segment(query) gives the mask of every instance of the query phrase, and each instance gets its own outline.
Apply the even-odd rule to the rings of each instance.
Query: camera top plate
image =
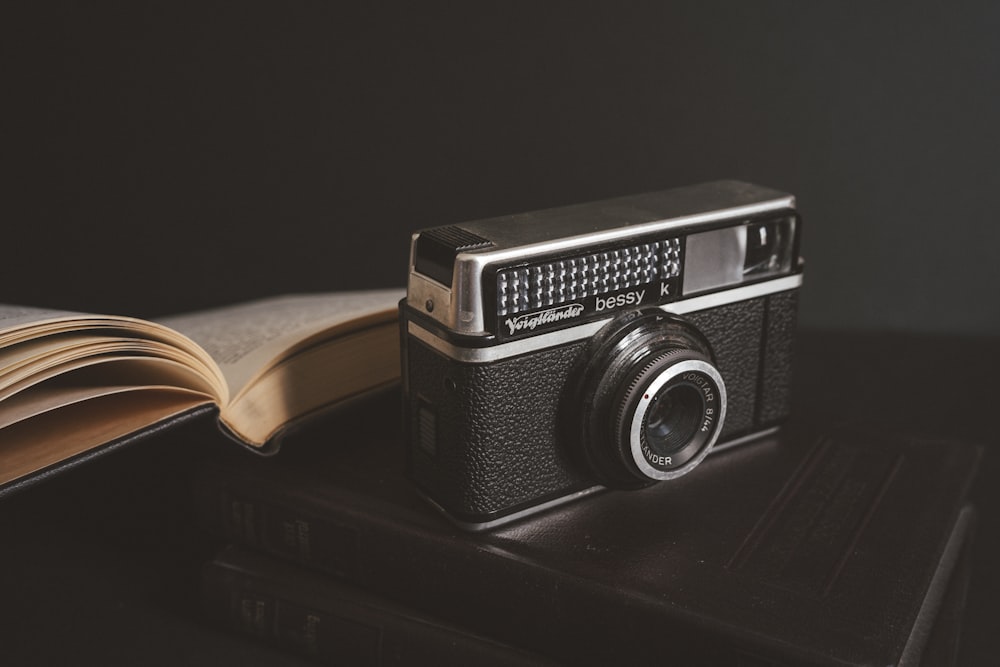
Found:
[[[444,330],[448,337],[480,337],[475,346],[489,345],[607,318],[620,308],[673,303],[696,295],[683,287],[688,277],[698,296],[798,273],[799,222],[793,195],[740,181],[719,181],[692,186],[481,220],[416,232],[412,239],[407,305],[414,314]],[[755,220],[787,227],[783,248],[787,260],[779,269],[733,279],[712,274],[742,267],[748,233],[711,236],[705,233],[725,228],[744,229]],[[691,271],[684,271],[685,255],[692,249]],[[708,237],[711,243],[693,242]]]

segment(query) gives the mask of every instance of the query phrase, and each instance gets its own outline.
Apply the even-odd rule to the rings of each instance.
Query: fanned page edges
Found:
[[[400,290],[281,297],[154,322],[127,317],[94,315],[0,305],[0,486],[52,468],[57,464],[208,405],[216,405],[229,432],[250,446],[261,447],[286,423],[326,405],[399,378],[396,320]],[[231,330],[238,333],[239,358],[220,344]],[[211,343],[208,349],[183,331],[186,327]],[[272,319],[262,328],[247,318]]]
[[[262,447],[289,422],[372,388],[398,381],[400,375],[398,317],[398,306],[403,290],[381,290],[373,291],[299,295],[274,298],[162,320],[164,324],[191,337],[216,360],[230,390],[231,399],[222,406],[220,418],[227,430],[250,446]]]
[[[255,378],[222,410],[221,421],[247,443],[256,446],[263,446],[289,423],[374,388],[381,388],[398,382],[400,375],[399,342],[398,326],[394,314],[390,320],[373,321],[363,329],[347,332],[338,332],[335,338],[320,342],[277,360]]]
[[[164,326],[132,318],[37,311],[40,319],[30,320],[22,313],[19,318],[3,317],[14,309],[0,307],[0,396],[0,485],[40,471],[93,448],[208,403],[221,403],[229,398],[221,371],[206,353],[190,339]]]

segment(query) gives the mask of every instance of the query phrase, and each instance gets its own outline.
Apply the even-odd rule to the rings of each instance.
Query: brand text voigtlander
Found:
[[[517,332],[528,330],[532,331],[538,326],[574,318],[580,316],[585,307],[580,304],[569,304],[536,313],[523,315],[513,318],[506,319],[505,323],[508,327],[511,335]]]

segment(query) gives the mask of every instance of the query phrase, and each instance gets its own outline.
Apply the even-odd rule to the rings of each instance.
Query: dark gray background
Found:
[[[528,3],[517,8],[359,3],[79,3],[3,9],[2,149],[4,238],[0,301],[152,316],[285,292],[403,285],[409,232],[416,228],[728,177],[754,181],[797,193],[806,224],[807,283],[800,321],[811,328],[1000,333],[997,192],[1000,187],[1000,5],[993,3],[858,4],[665,2],[642,7]]]

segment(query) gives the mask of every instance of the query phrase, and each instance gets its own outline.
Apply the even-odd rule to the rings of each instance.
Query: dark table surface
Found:
[[[0,663],[14,665],[89,664],[116,665],[301,665],[310,663],[212,627],[200,615],[197,589],[199,569],[219,545],[196,527],[188,502],[189,469],[206,448],[205,424],[194,424],[100,459],[0,502],[0,596]],[[805,332],[799,337],[793,419],[811,426],[857,421],[872,422],[917,433],[981,443],[987,452],[972,496],[981,514],[973,555],[972,581],[963,625],[960,665],[995,665],[992,643],[1000,629],[1000,583],[995,565],[1000,559],[1000,443],[995,430],[1000,396],[995,379],[1000,373],[1000,340],[918,336]]]

